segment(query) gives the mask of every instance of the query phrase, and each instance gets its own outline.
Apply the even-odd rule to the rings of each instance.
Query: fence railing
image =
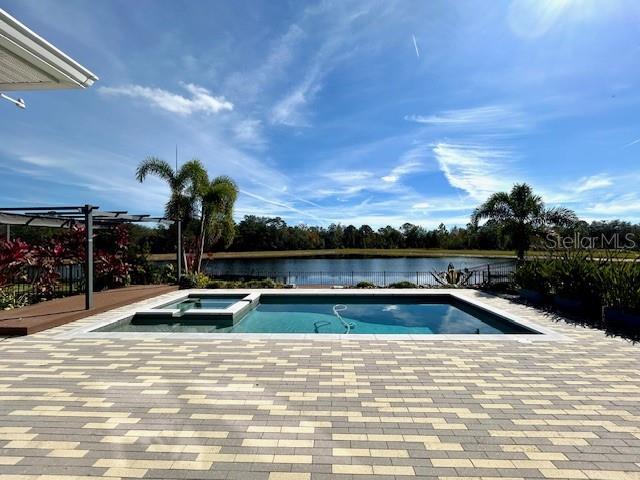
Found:
[[[39,281],[40,276],[43,275],[43,271],[36,267],[28,267],[25,273],[8,285],[2,288],[3,290],[10,291],[14,297],[26,297],[29,304],[44,298],[54,298],[83,293],[85,288],[83,266],[78,264],[69,264],[56,267],[57,281],[45,291],[41,288],[41,284]]]
[[[402,282],[409,282],[420,287],[437,287],[442,286],[430,271],[336,271],[289,271],[285,272],[281,271],[272,272],[268,271],[230,272],[214,271],[207,273],[217,279],[224,280],[264,280],[269,279],[279,283],[303,286],[355,286],[361,282],[367,282],[379,287],[387,287],[392,284]],[[508,282],[516,268],[513,263],[483,265],[469,269],[470,276],[465,285],[476,286]]]

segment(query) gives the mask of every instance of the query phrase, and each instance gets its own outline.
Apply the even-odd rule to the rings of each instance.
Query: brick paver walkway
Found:
[[[340,479],[345,478],[487,478],[640,479],[640,346],[591,330],[552,321],[536,311],[495,297],[483,300],[570,336],[574,342],[442,341],[182,340],[128,340],[86,339],[56,340],[54,336],[86,320],[28,337],[0,341],[0,478],[56,480],[91,477],[138,478]]]

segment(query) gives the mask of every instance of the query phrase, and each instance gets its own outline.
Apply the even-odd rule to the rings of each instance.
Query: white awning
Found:
[[[97,76],[65,54],[4,11],[0,8],[0,91],[12,91],[75,88],[83,88],[88,87],[98,80]]]

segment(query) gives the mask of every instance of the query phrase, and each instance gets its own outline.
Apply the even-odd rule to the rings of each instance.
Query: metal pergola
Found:
[[[94,227],[98,228],[111,226],[126,223],[138,223],[147,222],[158,223],[165,222],[174,223],[173,221],[144,214],[130,214],[126,211],[101,211],[98,206],[87,204],[80,206],[38,207],[22,207],[0,208],[0,224],[6,225],[6,239],[11,240],[11,225],[59,228],[70,228],[75,225],[85,225],[85,233],[86,256],[85,265],[86,276],[85,307],[86,311],[93,308],[93,272],[94,268],[93,241],[93,233]],[[181,273],[181,244],[180,233],[178,233],[177,266],[179,277]],[[178,230],[180,230],[180,222],[178,222]]]

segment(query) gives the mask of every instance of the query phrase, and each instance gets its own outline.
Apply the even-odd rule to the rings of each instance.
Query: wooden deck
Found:
[[[101,292],[94,293],[94,308],[90,310],[84,310],[85,295],[79,295],[43,302],[17,309],[0,311],[0,336],[16,336],[27,335],[58,326],[89,316],[172,291],[177,290],[176,286],[162,285],[153,285],[151,286],[134,286]]]

